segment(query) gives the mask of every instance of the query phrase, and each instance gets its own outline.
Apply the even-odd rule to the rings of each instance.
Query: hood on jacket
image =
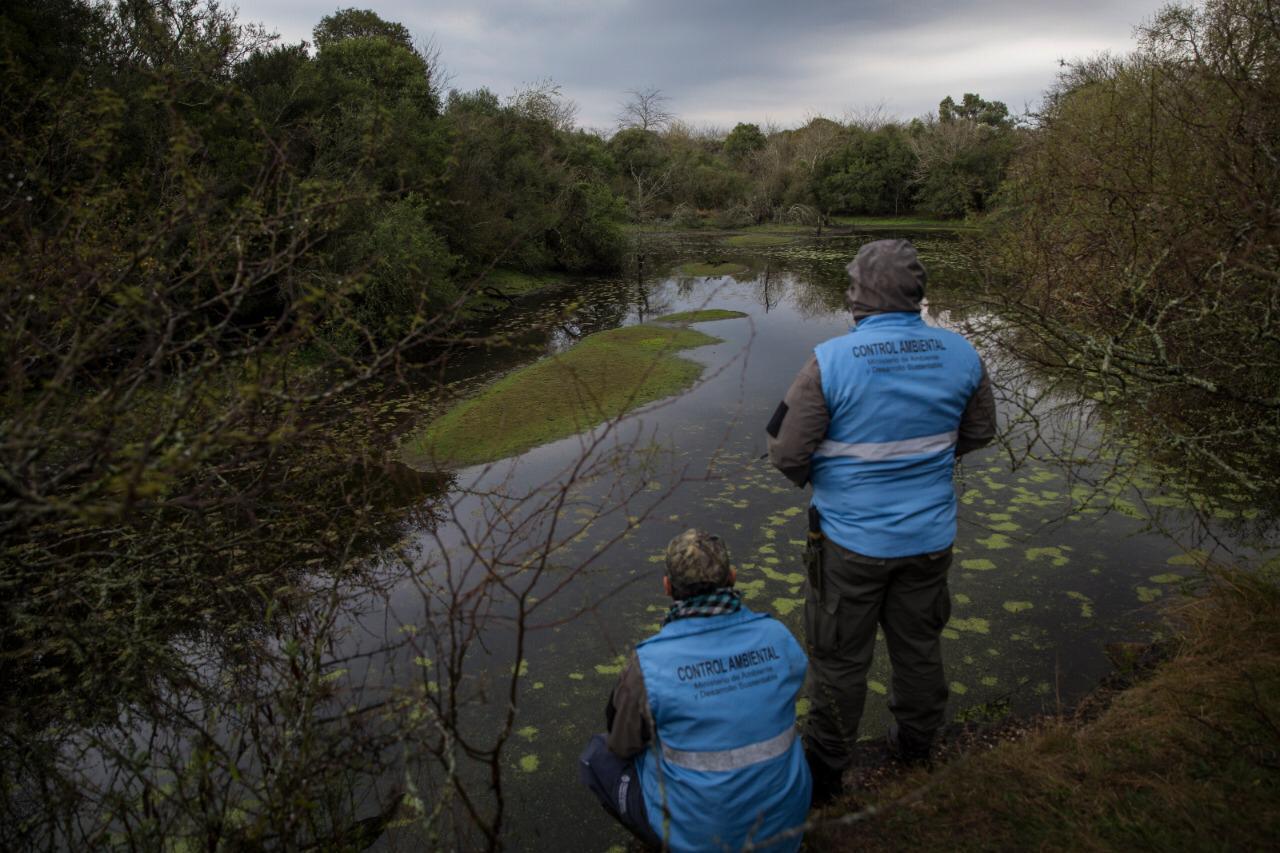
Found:
[[[856,320],[870,315],[893,312],[919,312],[925,294],[926,272],[919,260],[915,247],[906,239],[883,239],[864,244],[846,268],[852,281],[846,293],[846,303]]]

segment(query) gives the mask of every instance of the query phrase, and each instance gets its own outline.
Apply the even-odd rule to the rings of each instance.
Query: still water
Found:
[[[685,394],[643,407],[620,422],[531,450],[518,458],[455,472],[455,488],[431,522],[410,531],[403,546],[416,565],[413,579],[391,580],[389,592],[363,610],[347,651],[370,648],[450,613],[465,613],[469,637],[455,633],[354,664],[353,676],[372,688],[403,686],[450,654],[466,658],[464,729],[480,734],[500,724],[514,699],[515,721],[502,752],[506,846],[516,849],[605,850],[626,841],[576,781],[577,756],[590,734],[603,729],[605,701],[633,642],[656,630],[668,602],[661,596],[662,550],[671,536],[693,525],[726,539],[748,606],[774,614],[801,637],[805,490],[795,489],[764,460],[765,422],[816,343],[847,331],[843,268],[866,237],[795,242],[746,255],[720,248],[716,257],[742,261],[750,270],[730,277],[681,276],[681,262],[709,257],[705,240],[666,241],[637,274],[624,279],[589,283],[512,312],[503,322],[512,346],[461,357],[454,366],[453,388],[463,394],[533,358],[570,347],[584,334],[677,311],[720,307],[748,315],[696,326],[721,342],[681,353],[706,367],[701,380]],[[1153,630],[1155,608],[1220,542],[1203,523],[1140,474],[1113,477],[1121,450],[1101,442],[1090,403],[1041,386],[1033,369],[988,344],[998,319],[978,305],[946,237],[921,235],[917,243],[930,274],[927,320],[975,335],[998,387],[1006,423],[1034,412],[1037,435],[1020,426],[1015,443],[971,454],[958,470],[959,530],[950,584],[955,605],[944,643],[953,716],[977,715],[996,706],[1024,713],[1055,709],[1080,697],[1109,669],[1103,646],[1115,640],[1142,640]],[[862,737],[882,737],[887,725],[888,661],[881,644],[872,672]],[[457,604],[498,576],[503,579],[478,611]],[[391,832],[391,848],[413,847],[413,836]],[[1071,467],[1044,461],[1053,456],[1070,457]]]

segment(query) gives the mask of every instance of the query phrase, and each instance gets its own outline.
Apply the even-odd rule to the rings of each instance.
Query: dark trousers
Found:
[[[604,733],[592,737],[580,758],[579,773],[580,781],[595,794],[606,811],[645,844],[659,850],[663,845],[649,823],[640,784],[635,772],[633,759],[621,759],[608,749]]]
[[[831,769],[844,769],[851,761],[867,690],[867,675],[872,661],[877,627],[884,631],[893,672],[889,705],[901,740],[926,750],[944,719],[948,690],[941,653],[941,632],[951,614],[946,575],[952,560],[952,550],[903,558],[879,559],[859,555],[825,539],[818,588],[807,583],[805,623],[810,659],[807,693],[811,703],[805,731],[806,748]]]

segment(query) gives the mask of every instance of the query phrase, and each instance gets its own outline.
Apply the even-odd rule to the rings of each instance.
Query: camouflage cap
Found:
[[[697,529],[689,529],[673,538],[666,547],[665,556],[667,573],[675,587],[687,587],[701,583],[713,583],[717,585],[727,585],[730,577],[730,560],[726,545],[721,538]]]

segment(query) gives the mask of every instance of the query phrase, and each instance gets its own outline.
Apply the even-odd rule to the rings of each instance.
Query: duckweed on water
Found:
[[[1191,551],[1171,557],[1166,561],[1168,565],[1185,566],[1202,566],[1206,564],[1208,560],[1208,556],[1204,551],[1198,550],[1191,550]]]
[[[530,741],[531,741],[538,735],[538,729],[533,726],[526,726],[516,731],[516,734]]]
[[[1165,573],[1153,576],[1148,579],[1152,582],[1160,584],[1176,584],[1180,582],[1184,579],[1182,575],[1174,573]]]
[[[868,689],[873,692],[880,695],[887,695],[887,689],[884,684],[876,680],[868,680],[867,685]]]
[[[775,598],[771,604],[772,608],[781,616],[787,616],[797,608],[804,604],[804,599],[784,598]]]
[[[1142,586],[1137,586],[1136,590],[1139,600],[1144,603],[1151,603],[1163,595],[1163,591],[1159,588]]]
[[[1080,615],[1084,618],[1090,618],[1094,616],[1094,611],[1092,601],[1088,596],[1077,591],[1067,591],[1066,595],[1074,600],[1080,602]]]
[[[1054,546],[1030,548],[1024,552],[1025,559],[1029,562],[1033,562],[1042,559],[1047,559],[1053,566],[1060,567],[1065,565],[1069,562],[1069,558],[1063,553],[1063,548]]]
[[[1003,608],[1010,613],[1016,614],[1033,608],[1033,603],[1025,601],[1004,601]]]
[[[609,664],[598,664],[594,667],[597,674],[604,675],[617,675],[621,673],[626,661],[625,656],[620,655],[615,658],[613,663]]]
[[[956,593],[951,597],[954,603],[965,605],[971,603],[971,599],[967,594],[961,593]]]
[[[761,571],[768,579],[794,585],[802,583],[805,578],[803,574],[797,573],[785,573],[777,571],[767,565],[759,567]]]
[[[528,773],[537,772],[540,763],[537,754],[528,754],[520,757],[519,764],[521,770]]]
[[[984,558],[971,558],[960,561],[962,568],[975,571],[987,571],[995,569],[996,565],[990,559]]]
[[[968,691],[967,686],[960,682],[952,681],[949,686],[951,692],[956,695],[965,695]]]
[[[988,537],[975,540],[988,550],[999,550],[1012,547],[1012,543],[1007,535],[1001,533],[993,533]]]
[[[978,617],[970,618],[953,618],[948,622],[949,627],[960,631],[964,631],[982,634],[990,634],[990,624],[989,620]]]

